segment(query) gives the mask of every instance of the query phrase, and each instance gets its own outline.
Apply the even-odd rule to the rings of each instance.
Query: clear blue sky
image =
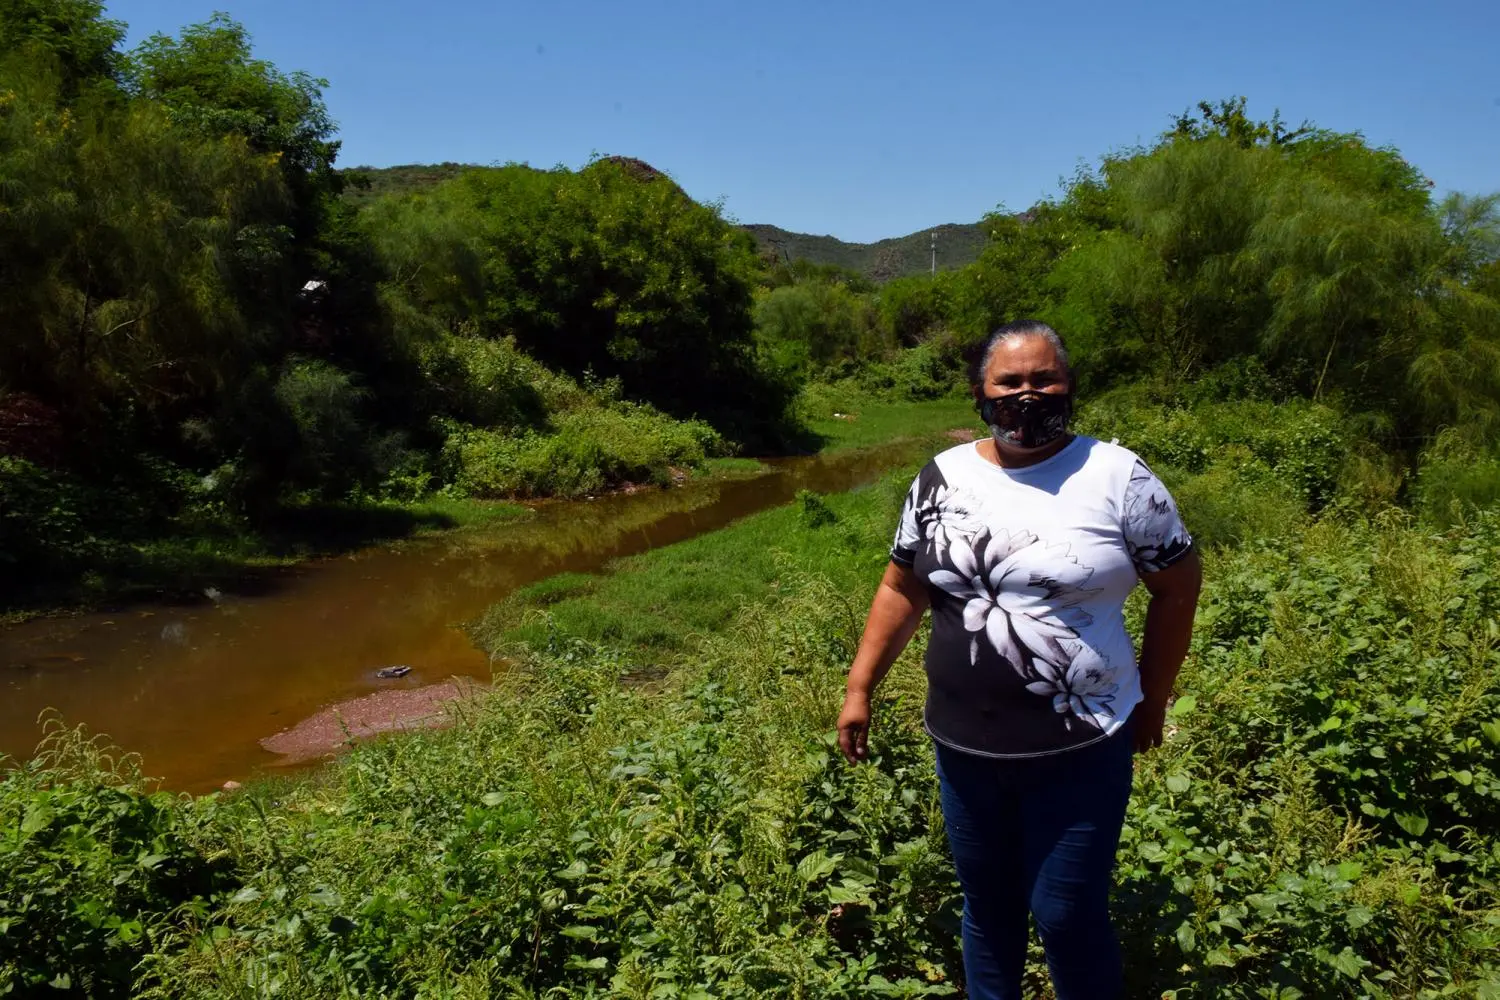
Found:
[[[730,217],[859,241],[904,234],[941,222],[972,221],[1000,206],[1016,211],[1057,193],[1059,179],[1106,152],[1153,140],[1174,114],[1199,100],[1245,94],[1257,118],[1274,112],[1397,147],[1444,191],[1489,192],[1500,188],[1500,0],[1277,2],[1014,3],[661,0],[423,0],[107,0],[110,15],[129,23],[129,42],[205,19],[218,7],[248,26],[262,59],[329,79],[326,100],[341,129],[343,166],[447,161],[581,166],[592,153],[634,155],[667,172],[699,200],[722,199]]]

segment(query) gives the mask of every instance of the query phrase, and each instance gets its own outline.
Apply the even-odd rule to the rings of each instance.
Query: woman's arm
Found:
[[[1201,561],[1195,549],[1167,568],[1142,575],[1142,582],[1151,596],[1146,615],[1139,669],[1144,701],[1134,710],[1136,750],[1144,751],[1161,745],[1167,701],[1188,650],[1202,578]]]
[[[888,565],[871,605],[862,637],[849,673],[844,704],[838,722],[838,737],[841,750],[852,764],[868,758],[868,736],[873,692],[916,631],[930,600],[927,590],[910,568],[893,562]]]

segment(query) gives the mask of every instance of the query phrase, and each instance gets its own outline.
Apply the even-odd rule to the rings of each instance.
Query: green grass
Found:
[[[524,587],[491,608],[474,633],[492,653],[514,652],[517,644],[544,645],[556,634],[609,644],[646,658],[676,658],[705,636],[728,628],[746,606],[776,597],[791,575],[818,571],[851,594],[845,610],[851,618],[862,618],[873,581],[879,578],[904,492],[903,480],[915,473],[915,468],[890,476],[871,488],[827,498],[804,493],[802,501],[759,513],[728,528],[612,563],[606,575],[567,574]]]
[[[948,430],[966,428],[978,432],[983,431],[970,398],[956,396],[932,400],[889,402],[852,400],[846,409],[827,406],[808,414],[807,423],[823,441],[822,451],[833,451],[874,446],[898,439],[931,436]]]
[[[704,474],[721,478],[733,478],[756,475],[765,472],[768,468],[760,459],[740,457],[719,457],[707,459],[704,463]]]

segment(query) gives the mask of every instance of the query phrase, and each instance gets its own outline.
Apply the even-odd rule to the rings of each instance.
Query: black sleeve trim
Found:
[[[1194,541],[1190,538],[1179,546],[1166,546],[1151,561],[1137,563],[1137,570],[1140,575],[1146,575],[1162,571],[1181,561],[1197,549]]]

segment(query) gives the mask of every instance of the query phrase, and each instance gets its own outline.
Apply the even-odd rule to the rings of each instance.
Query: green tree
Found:
[[[406,319],[410,329],[492,337],[512,335],[524,350],[567,373],[619,379],[627,396],[650,402],[677,416],[702,415],[739,436],[785,411],[789,389],[758,369],[750,308],[757,266],[751,237],[726,224],[715,207],[696,204],[665,176],[649,176],[618,162],[599,161],[580,171],[540,171],[521,166],[470,172],[427,193],[370,208],[364,223],[398,294],[412,303]]]
[[[1474,196],[1452,191],[1435,208],[1443,230],[1449,241],[1449,251],[1443,265],[1445,272],[1462,281],[1470,281],[1500,260],[1500,193],[1483,196]]]
[[[280,171],[290,197],[285,211],[243,238],[253,249],[258,266],[253,300],[262,311],[285,322],[297,291],[308,279],[326,276],[331,260],[350,248],[324,238],[340,228],[338,196],[343,182],[333,167],[339,148],[335,125],[321,96],[327,81],[300,72],[284,73],[268,62],[254,58],[250,36],[244,27],[221,13],[206,22],[184,28],[179,37],[154,34],[129,54],[126,76],[132,95],[165,108],[172,123],[182,132],[212,140],[237,135],[254,151],[270,157]]]
[[[1389,365],[1406,366],[1414,354],[1419,324],[1414,314],[1444,252],[1444,238],[1428,203],[1425,180],[1392,151],[1367,148],[1357,137],[1309,131],[1295,142],[1243,142],[1214,132],[1202,137],[1168,136],[1155,150],[1106,162],[1102,173],[1113,203],[1113,222],[1063,257],[1054,278],[1064,290],[1069,315],[1093,345],[1125,335],[1166,371],[1189,372],[1242,356],[1259,355],[1314,395],[1334,386],[1366,396],[1389,398]]]
[[[253,339],[245,329],[234,293],[232,276],[249,249],[243,237],[256,218],[275,212],[284,195],[272,163],[236,139],[209,140],[183,134],[150,102],[123,106],[96,98],[63,105],[60,84],[45,62],[21,56],[0,67],[0,210],[11,223],[0,230],[0,321],[9,333],[0,349],[0,369],[10,388],[32,391],[69,414],[75,427],[117,428],[120,413],[171,420],[182,400],[204,399],[232,379]]]
[[[841,365],[854,366],[887,353],[894,344],[882,338],[871,303],[841,283],[823,283],[813,281],[773,289],[761,296],[754,311],[757,336],[777,367],[801,381],[824,374]]]
[[[0,0],[0,55],[25,52],[55,61],[61,95],[69,99],[75,98],[84,90],[100,84],[112,87],[120,80],[124,60],[117,49],[125,34],[125,24],[104,17],[104,5],[96,0]]]
[[[1256,121],[1247,114],[1248,99],[1242,95],[1214,102],[1198,101],[1197,111],[1186,110],[1175,117],[1173,127],[1167,134],[1172,139],[1198,140],[1214,136],[1221,137],[1243,148],[1260,145],[1282,146],[1294,143],[1312,134],[1314,130],[1306,120],[1296,128],[1290,128],[1281,119],[1279,110],[1269,121]]]
[[[140,44],[129,56],[128,77],[133,94],[163,104],[176,124],[205,136],[241,135],[258,152],[278,154],[282,168],[290,175],[321,175],[331,170],[340,145],[333,137],[336,128],[321,97],[327,81],[302,72],[284,73],[268,62],[254,58],[249,34],[243,26],[221,13],[208,21],[184,28],[179,38],[157,33]]]

